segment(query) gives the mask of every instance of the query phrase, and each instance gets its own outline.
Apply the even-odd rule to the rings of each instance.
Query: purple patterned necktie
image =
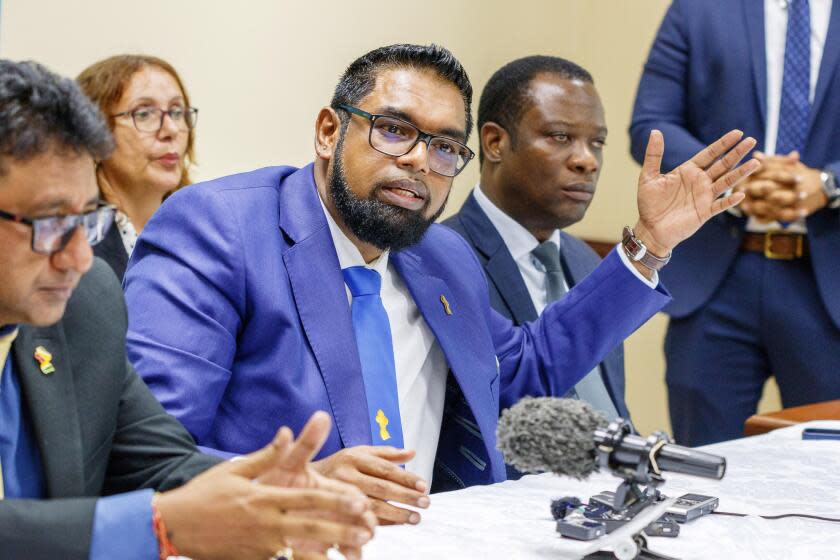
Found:
[[[791,0],[788,7],[788,18],[785,49],[782,87],[777,139],[775,153],[782,155],[797,149],[801,154],[805,147],[806,137],[810,112],[810,15],[809,0]]]

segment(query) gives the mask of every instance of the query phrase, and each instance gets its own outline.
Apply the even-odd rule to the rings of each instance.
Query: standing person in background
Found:
[[[190,105],[189,96],[178,73],[169,63],[156,57],[141,55],[117,55],[98,62],[82,71],[77,80],[82,89],[99,107],[106,119],[115,140],[115,149],[110,158],[100,163],[97,169],[97,180],[103,199],[117,207],[116,226],[95,250],[95,255],[105,259],[121,280],[138,236],[151,216],[160,206],[164,198],[179,188],[190,183],[189,168],[194,159],[194,131],[198,110]]]
[[[577,64],[561,58],[546,56],[530,56],[510,62],[493,74],[482,92],[478,113],[481,175],[480,181],[459,212],[443,223],[461,234],[474,249],[487,276],[492,307],[518,324],[536,320],[547,304],[563,295],[596,267],[600,259],[585,243],[560,230],[582,220],[594,194],[602,163],[607,131],[603,108],[591,75]],[[623,346],[619,346],[574,387],[570,395],[587,401],[610,418],[630,417],[624,400]]]
[[[665,311],[671,316],[665,347],[671,418],[678,443],[700,445],[742,436],[744,420],[755,412],[766,379],[775,375],[785,407],[840,398],[840,257],[840,192],[837,187],[840,159],[837,125],[840,115],[840,3],[836,0],[712,0],[701,2],[678,0],[670,6],[650,52],[638,90],[630,132],[633,157],[641,163],[649,130],[660,129],[668,140],[663,162],[670,170],[719,133],[736,127],[759,139],[761,169],[740,188],[748,195],[740,210],[716,216],[676,251],[662,278],[675,297]]]

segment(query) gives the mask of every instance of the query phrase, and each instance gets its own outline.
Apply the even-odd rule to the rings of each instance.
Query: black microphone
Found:
[[[651,476],[658,477],[661,470],[717,479],[724,477],[726,458],[670,443],[662,433],[645,438],[630,432],[629,423],[625,421],[609,423],[605,417],[586,403],[579,400],[550,397],[533,398],[527,397],[502,413],[497,429],[497,446],[507,462],[522,472],[551,472],[580,479],[588,477],[601,466],[607,468],[620,476],[640,482]],[[643,465],[648,467],[640,472]]]

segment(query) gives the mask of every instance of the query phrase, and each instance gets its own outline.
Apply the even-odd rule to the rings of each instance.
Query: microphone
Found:
[[[579,479],[585,478],[602,467],[623,478],[641,483],[650,483],[652,478],[661,480],[660,471],[668,471],[710,478],[720,479],[725,475],[726,461],[723,457],[669,443],[666,434],[657,433],[645,438],[632,433],[629,422],[620,419],[610,424],[603,414],[593,409],[589,404],[579,400],[551,397],[525,397],[512,407],[502,412],[497,429],[497,446],[507,462],[523,472],[550,472]]]

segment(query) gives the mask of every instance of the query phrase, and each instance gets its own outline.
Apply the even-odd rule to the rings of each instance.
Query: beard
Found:
[[[428,219],[424,217],[431,200],[427,197],[422,208],[416,211],[398,207],[380,201],[376,195],[389,183],[376,183],[367,198],[358,197],[347,182],[342,163],[344,135],[342,134],[338,142],[328,183],[328,192],[338,213],[345,224],[358,239],[382,250],[398,251],[413,245],[420,241],[431,224],[439,217],[446,205],[446,201],[436,213]]]

